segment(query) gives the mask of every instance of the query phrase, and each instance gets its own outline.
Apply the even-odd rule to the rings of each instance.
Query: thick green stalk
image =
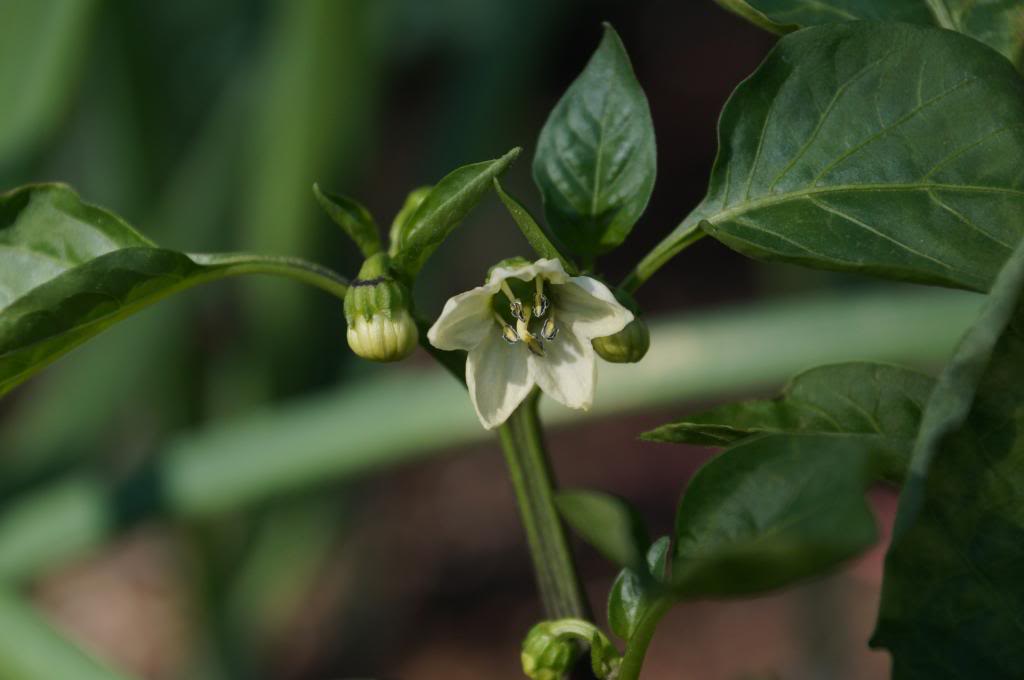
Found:
[[[515,492],[531,555],[546,617],[552,619],[571,618],[590,619],[588,607],[579,582],[565,532],[553,501],[553,478],[543,442],[537,407],[539,393],[534,391],[498,431]]]
[[[674,603],[668,597],[660,600],[652,606],[639,622],[637,629],[628,644],[618,673],[617,680],[638,680],[646,653],[657,626],[661,619]]]

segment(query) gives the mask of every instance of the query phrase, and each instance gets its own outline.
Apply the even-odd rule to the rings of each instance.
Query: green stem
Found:
[[[539,394],[535,390],[499,429],[499,435],[506,459],[525,531],[546,616],[552,619],[571,618],[590,619],[590,614],[576,573],[575,567],[564,529],[554,504],[552,474],[542,438],[537,406]]]
[[[670,598],[662,598],[653,604],[639,622],[636,631],[628,644],[618,673],[617,680],[638,680],[646,653],[657,626],[661,619],[674,603]]]
[[[640,261],[623,281],[620,287],[630,293],[634,292],[659,269],[677,254],[699,240],[706,235],[699,224],[689,224],[685,221],[677,227],[658,244]]]

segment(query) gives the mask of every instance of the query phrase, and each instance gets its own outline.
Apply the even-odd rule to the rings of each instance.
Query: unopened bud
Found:
[[[536,624],[529,632],[523,643],[521,655],[522,670],[532,680],[560,680],[570,670],[579,652],[579,647],[573,640],[561,637],[552,630],[552,623],[547,621]]]
[[[650,345],[650,337],[648,327],[642,319],[635,317],[624,329],[613,335],[593,339],[592,344],[597,354],[607,361],[614,363],[632,363],[639,362],[646,354]]]
[[[344,308],[348,327],[347,336],[348,344],[357,355],[365,359],[384,362],[401,360],[413,352],[418,340],[417,326],[409,311],[410,297],[408,289],[391,275],[389,257],[383,253],[377,253],[365,261],[356,280],[352,282],[345,297]]]

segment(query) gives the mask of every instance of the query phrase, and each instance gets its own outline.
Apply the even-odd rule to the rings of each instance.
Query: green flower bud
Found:
[[[411,297],[407,288],[391,275],[389,257],[383,253],[377,253],[365,261],[356,280],[352,282],[345,297],[344,308],[348,327],[347,336],[348,344],[357,355],[365,359],[384,362],[401,360],[411,354],[418,342],[418,332],[416,324],[410,313]]]
[[[610,336],[592,339],[592,344],[597,354],[607,361],[614,363],[632,363],[639,362],[646,354],[650,345],[650,337],[647,325],[641,318],[637,317],[621,331]]]
[[[579,652],[579,647],[572,639],[561,637],[553,628],[553,622],[546,621],[537,624],[530,630],[522,645],[521,660],[524,673],[533,680],[560,680],[571,668]]]

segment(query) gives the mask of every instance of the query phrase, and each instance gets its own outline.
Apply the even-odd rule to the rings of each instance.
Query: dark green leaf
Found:
[[[897,516],[893,543],[887,556],[880,613],[873,644],[889,648],[894,658],[894,678],[939,680],[945,678],[1017,678],[1024,667],[1024,578],[1024,340],[1024,249],[1022,245],[1004,269],[977,324],[966,335],[946,371],[942,374],[928,403]]]
[[[785,36],[754,75],[738,87],[723,111],[719,129],[720,147],[707,198],[674,232],[680,240],[689,237],[698,223],[717,239],[748,255],[818,267],[986,291],[1024,231],[1024,178],[1019,161],[1024,155],[1024,80],[999,56],[970,39],[945,31],[908,25],[852,22],[810,28]]]
[[[501,158],[460,167],[441,179],[429,192],[396,235],[400,245],[392,260],[397,270],[410,278],[415,276],[429,257],[492,187],[492,180],[503,172],[522,151],[516,147]]]
[[[727,446],[750,436],[767,433],[792,433],[848,435],[871,438],[882,460],[885,478],[900,479],[904,473],[923,410],[934,383],[929,377],[908,369],[890,365],[862,362],[852,362],[817,367],[795,376],[787,385],[780,396],[769,400],[755,400],[725,405],[658,428],[642,435],[645,440],[711,446]]]
[[[60,185],[31,185],[0,195],[0,396],[47,364],[119,320],[168,295],[203,282],[239,274],[258,273],[286,276],[317,286],[343,298],[347,283],[331,271],[301,260],[242,254],[186,254],[159,248],[113,214],[82,202],[70,188]]]
[[[627,641],[633,637],[639,623],[658,599],[670,596],[663,585],[667,572],[667,562],[671,544],[668,536],[656,540],[648,550],[646,561],[646,571],[642,574],[631,568],[626,568],[621,571],[613,584],[609,594],[608,607],[608,616],[609,626],[616,635]]]
[[[381,250],[379,230],[372,216],[364,206],[353,199],[321,190],[318,184],[313,184],[314,194],[318,202],[331,219],[350,237],[360,250],[364,257],[368,258]]]
[[[494,184],[497,194],[530,245],[539,257],[560,260],[566,271],[572,275],[577,275],[578,269],[574,263],[562,254],[532,216],[522,204],[504,190],[497,178],[494,178]]]
[[[721,5],[767,30],[778,33],[821,24],[861,20],[896,21],[937,26],[961,32],[991,46],[1019,66],[1022,62],[1024,46],[1024,5],[1018,0],[989,0],[981,2],[977,0],[717,0]]]
[[[650,544],[646,529],[642,519],[635,509],[625,500],[609,494],[588,490],[565,490],[557,493],[555,500],[557,508],[565,520],[588,543],[593,546],[612,562],[620,566],[641,567],[644,563],[644,555]]]
[[[546,217],[555,235],[575,252],[588,256],[604,253],[622,243],[645,209],[654,185],[656,170],[656,155],[653,125],[645,95],[634,74],[623,44],[612,27],[606,24],[603,39],[582,73],[571,85],[552,111],[540,134],[533,164],[533,175],[543,197]]]
[[[676,519],[676,540],[671,579],[679,597],[688,598],[741,596],[773,589],[825,572],[869,547],[876,539],[875,521],[863,495],[871,476],[871,457],[859,441],[827,435],[768,435],[740,443],[709,462],[695,475],[682,499]]]

